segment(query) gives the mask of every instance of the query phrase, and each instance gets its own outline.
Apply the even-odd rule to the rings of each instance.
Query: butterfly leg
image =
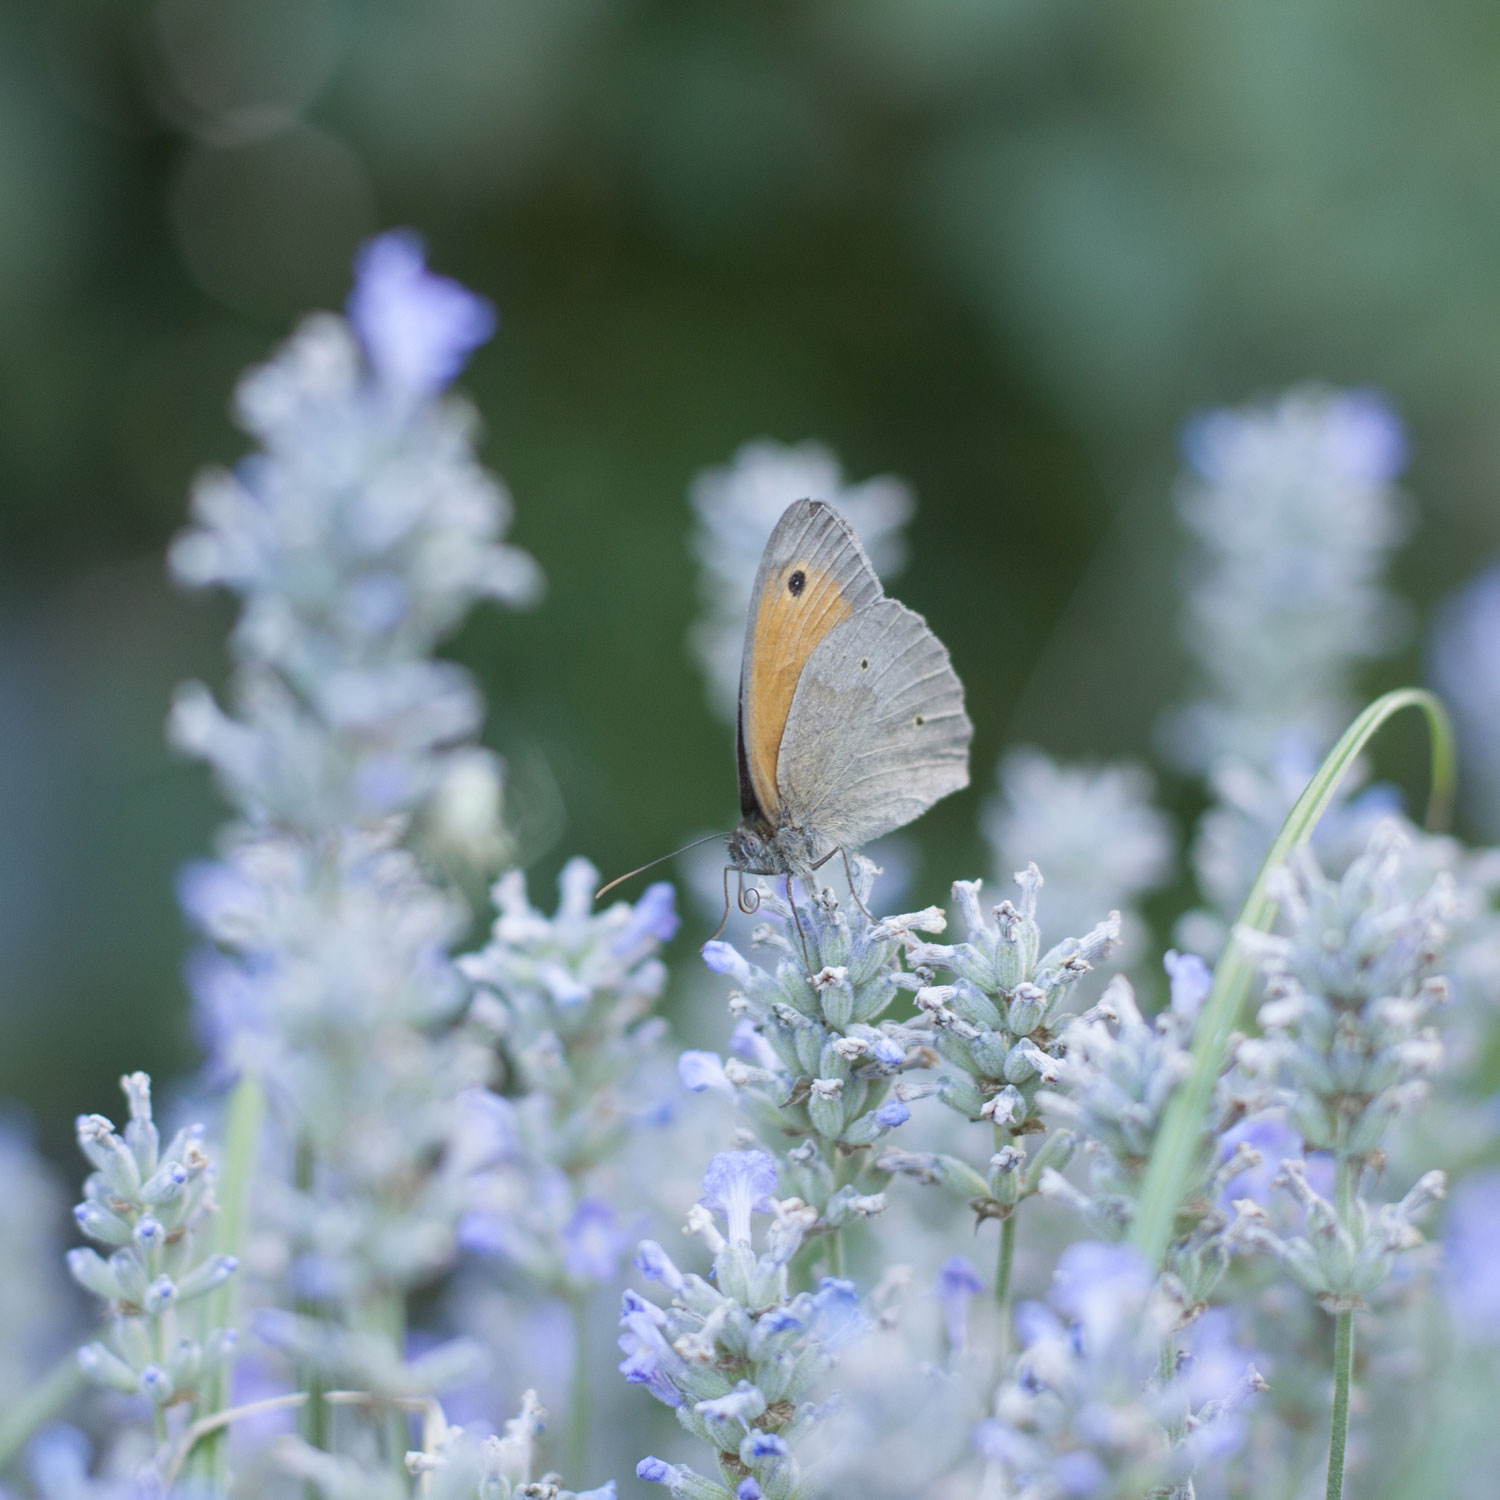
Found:
[[[803,955],[807,973],[810,978],[814,972],[814,968],[808,949],[806,935],[801,922],[791,880],[788,880],[788,898]]]
[[[847,849],[840,845],[837,851],[842,857],[851,895],[866,918],[872,922],[876,920],[861,898],[857,890],[851,867]]]
[[[842,857],[851,896],[865,917],[874,922],[874,918],[857,892],[847,850],[844,846],[840,845],[831,850],[809,868],[816,870],[833,858],[836,854]]]

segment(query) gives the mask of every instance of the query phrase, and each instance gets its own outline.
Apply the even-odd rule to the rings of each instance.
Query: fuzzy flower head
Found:
[[[1088,1192],[1053,1169],[1041,1173],[1039,1193],[1078,1210],[1094,1233],[1108,1240],[1123,1240],[1132,1225],[1147,1166],[1169,1101],[1191,1070],[1192,1023],[1210,978],[1201,961],[1174,953],[1167,955],[1175,1001],[1149,1022],[1142,1016],[1131,987],[1122,975],[1112,980],[1093,1015],[1073,1020],[1062,1034],[1058,1086],[1037,1096],[1045,1119],[1065,1124],[1080,1139],[1089,1168]],[[1192,1304],[1204,1302],[1227,1266],[1235,1241],[1233,1216],[1220,1205],[1227,1185],[1261,1162],[1248,1141],[1225,1151],[1223,1136],[1244,1114],[1248,1105],[1225,1078],[1216,1087],[1214,1106],[1201,1125],[1179,1230],[1168,1250],[1167,1264]]]
[[[1289,727],[1306,732],[1321,749],[1350,717],[1354,671],[1362,662],[1388,653],[1405,632],[1405,613],[1380,580],[1388,555],[1409,529],[1408,507],[1394,484],[1407,459],[1401,423],[1382,399],[1368,392],[1301,387],[1261,405],[1204,413],[1187,424],[1182,439],[1187,468],[1178,496],[1179,515],[1196,548],[1187,575],[1183,636],[1207,688],[1205,696],[1168,726],[1171,745],[1184,763],[1201,770],[1228,751],[1262,764]]]
[[[1060,931],[1085,930],[1101,913],[1119,908],[1126,930],[1137,928],[1139,900],[1171,878],[1174,861],[1174,833],[1170,819],[1151,803],[1155,783],[1145,768],[1129,763],[1088,766],[1063,766],[1035,748],[1010,751],[998,768],[999,793],[986,808],[984,827],[996,857],[996,871],[1007,873],[1032,860],[1047,872],[1047,909]]]
[[[560,1038],[566,1047],[586,1042],[591,1053],[629,1052],[639,1042],[654,1042],[656,1027],[639,1036],[641,1024],[665,986],[666,970],[657,953],[676,933],[679,923],[671,885],[652,884],[634,905],[621,901],[596,914],[592,895],[600,880],[596,868],[584,858],[573,858],[559,875],[559,904],[551,917],[531,906],[524,874],[512,870],[492,890],[497,914],[487,946],[458,960],[460,969],[482,996],[480,1019],[496,1030],[524,1088],[546,1087],[543,1071],[528,1066],[528,1057],[545,1037]]]

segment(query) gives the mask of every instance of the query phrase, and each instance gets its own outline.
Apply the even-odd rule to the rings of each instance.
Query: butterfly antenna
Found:
[[[595,901],[617,886],[658,865],[674,858],[686,851],[707,842],[728,837],[725,833],[712,833],[693,841],[670,853],[652,860],[635,869],[612,880],[597,890],[594,894]]]

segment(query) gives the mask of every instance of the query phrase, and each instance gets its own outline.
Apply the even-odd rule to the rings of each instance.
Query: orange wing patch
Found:
[[[796,687],[808,657],[831,630],[854,613],[829,571],[793,560],[768,578],[759,604],[747,670],[745,750],[753,787],[762,810],[773,825],[778,821],[781,806],[776,777],[779,750]]]

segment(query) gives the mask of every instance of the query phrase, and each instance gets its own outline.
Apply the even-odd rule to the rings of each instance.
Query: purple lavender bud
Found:
[[[633,1263],[647,1279],[662,1283],[675,1293],[681,1290],[686,1283],[683,1275],[660,1245],[651,1239],[639,1244]]]
[[[374,376],[386,389],[416,400],[439,393],[460,371],[471,353],[492,336],[498,321],[493,305],[455,282],[427,271],[423,241],[411,231],[396,230],[380,235],[363,246],[356,259],[356,284],[348,303],[349,316],[363,344]]]
[[[678,1065],[679,1077],[684,1087],[693,1092],[700,1092],[711,1089],[717,1092],[733,1094],[733,1086],[725,1075],[722,1061],[717,1053],[699,1050],[688,1050],[681,1054]]]
[[[599,1199],[585,1199],[580,1202],[571,1219],[561,1232],[564,1265],[569,1275],[581,1280],[604,1282],[614,1278],[627,1242],[627,1238],[611,1205]]]

